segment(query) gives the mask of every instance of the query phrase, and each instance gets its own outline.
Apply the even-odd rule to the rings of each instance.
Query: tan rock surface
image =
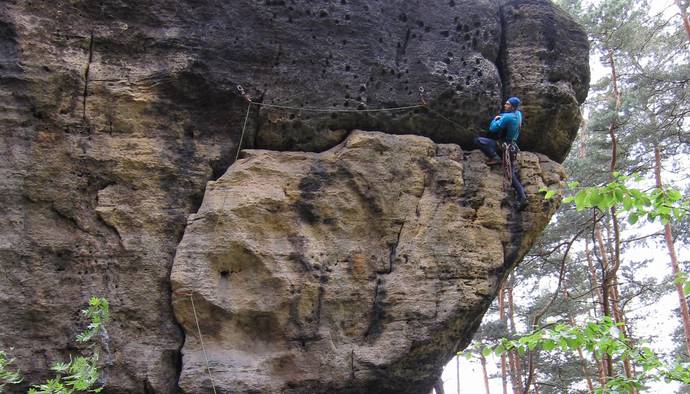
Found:
[[[213,377],[221,392],[303,393],[364,392],[427,393],[445,361],[468,343],[503,278],[526,251],[553,213],[556,203],[544,201],[536,190],[543,186],[560,189],[563,173],[559,165],[531,153],[520,153],[521,172],[531,203],[525,212],[516,212],[512,192],[503,193],[500,169],[489,169],[480,151],[462,152],[457,145],[437,145],[425,137],[355,131],[341,144],[321,154],[251,150],[215,182],[209,182],[200,210],[189,218],[185,234],[176,252],[172,274],[174,312],[186,332],[180,388],[191,394],[211,389],[189,295],[194,299]],[[543,172],[542,163],[550,167],[551,173]]]

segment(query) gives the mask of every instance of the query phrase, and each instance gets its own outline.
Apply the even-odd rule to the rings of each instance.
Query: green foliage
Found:
[[[103,387],[94,387],[99,379],[98,360],[98,354],[94,353],[91,357],[87,357],[79,356],[67,363],[63,363],[57,362],[50,368],[58,374],[55,378],[47,380],[45,383],[32,386],[27,393],[32,394],[69,394],[77,392],[92,392],[97,393],[103,390]]]
[[[95,387],[100,375],[98,367],[98,353],[95,349],[90,357],[79,356],[66,363],[57,362],[52,365],[51,369],[56,372],[56,376],[42,384],[32,386],[29,390],[29,394],[70,394],[78,392],[92,392],[96,393],[102,391],[103,387]],[[81,313],[91,320],[85,331],[77,335],[76,340],[83,343],[92,340],[95,336],[106,333],[105,324],[109,319],[109,303],[105,298],[93,297],[89,300],[89,307]]]
[[[4,392],[4,387],[8,384],[17,384],[22,381],[22,377],[19,371],[11,370],[11,367],[14,362],[14,358],[8,358],[6,353],[0,349],[0,393]]]
[[[664,225],[672,219],[678,220],[688,214],[688,201],[683,199],[682,193],[673,188],[655,188],[650,192],[627,186],[626,182],[633,180],[640,181],[637,176],[626,176],[614,172],[615,180],[602,186],[585,187],[581,188],[575,193],[563,198],[563,203],[574,203],[578,211],[595,208],[605,213],[614,206],[619,212],[628,212],[628,222],[633,225],[641,218],[645,218],[651,222],[659,218]],[[555,197],[556,191],[541,188],[541,192],[545,193],[544,198],[549,199]],[[571,181],[568,185],[571,189],[579,188],[579,183]]]
[[[81,311],[91,322],[85,331],[77,335],[77,341],[82,343],[91,340],[96,335],[105,330],[104,323],[109,320],[109,305],[107,299],[96,297],[92,297],[89,301],[89,308]]]
[[[54,362],[50,369],[55,372],[56,376],[42,384],[34,385],[28,390],[28,394],[70,394],[80,392],[90,392],[97,393],[103,391],[103,386],[96,387],[100,376],[98,363],[99,358],[98,351],[94,349],[90,357],[78,356],[74,358],[70,357],[70,362]],[[89,305],[87,309],[81,311],[90,321],[88,328],[76,336],[77,341],[83,343],[91,341],[95,336],[106,333],[105,325],[109,319],[109,303],[105,298],[93,297],[89,300]],[[7,367],[13,363],[14,359],[7,359],[5,352],[0,350],[0,393],[6,384],[19,384],[22,380],[20,373],[8,370]],[[90,347],[94,347],[93,343]]]
[[[663,380],[667,382],[676,381],[686,384],[690,384],[690,363],[679,363],[668,365],[661,361],[647,345],[641,343],[632,348],[627,342],[621,331],[611,318],[605,317],[600,320],[579,325],[556,324],[513,339],[502,338],[496,346],[483,348],[482,353],[485,357],[492,353],[499,355],[507,351],[516,350],[521,354],[531,351],[540,350],[548,351],[575,352],[579,349],[588,351],[600,359],[605,355],[621,360],[628,359],[635,363],[640,369],[636,377],[628,379],[624,376],[614,376],[607,381],[606,386],[597,388],[596,393],[627,393],[633,388],[639,389],[649,382]]]
[[[679,272],[674,280],[674,284],[680,284],[682,285],[684,294],[690,294],[690,278],[687,273],[683,272]]]

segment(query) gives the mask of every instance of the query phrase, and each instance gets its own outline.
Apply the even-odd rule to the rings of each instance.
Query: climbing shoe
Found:
[[[528,202],[527,199],[521,199],[523,200],[518,200],[517,205],[517,209],[518,211],[522,211],[528,206]]]
[[[503,162],[502,161],[500,158],[496,157],[496,158],[491,159],[486,162],[486,164],[490,166],[495,165],[499,165]]]

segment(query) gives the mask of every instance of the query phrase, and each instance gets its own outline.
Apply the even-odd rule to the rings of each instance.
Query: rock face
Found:
[[[353,132],[345,142],[323,153],[247,151],[247,157],[235,162],[219,180],[210,182],[199,213],[190,216],[185,234],[178,248],[171,274],[175,314],[186,332],[180,386],[185,393],[208,392],[211,387],[198,335],[191,294],[214,381],[220,392],[303,393],[368,392],[427,393],[450,357],[467,345],[503,278],[524,254],[549,219],[557,204],[545,201],[537,191],[542,186],[560,190],[564,175],[561,167],[540,154],[520,153],[521,175],[532,204],[523,212],[516,212],[512,189],[504,193],[500,168],[489,169],[481,152],[464,152],[456,145],[437,145],[425,137],[396,136],[375,132]]]
[[[192,333],[176,322],[171,301],[170,269],[189,214],[197,212],[208,180],[217,179],[234,160],[246,116],[244,147],[284,150],[324,151],[340,144],[354,128],[427,136],[437,143],[454,142],[470,150],[470,138],[483,127],[506,95],[516,92],[525,98],[524,150],[540,152],[559,162],[567,150],[588,80],[586,38],[580,29],[545,0],[399,1],[336,0],[316,3],[307,0],[167,1],[41,1],[11,0],[0,3],[0,266],[0,330],[0,347],[11,348],[29,383],[47,378],[49,362],[66,359],[83,324],[77,312],[93,294],[111,300],[110,354],[104,358],[105,382],[110,392],[177,392],[183,340]],[[256,102],[289,106],[363,110],[358,113],[290,111],[248,105],[235,87],[240,83]],[[430,107],[383,113],[366,112],[362,109],[403,106],[419,103],[418,86],[423,86]],[[305,191],[303,214],[309,215],[309,192]],[[312,332],[313,323],[301,323],[303,332]],[[465,174],[464,189],[475,187]],[[368,279],[367,297],[374,297]],[[549,140],[533,137],[548,132]],[[200,298],[200,306],[213,304]]]

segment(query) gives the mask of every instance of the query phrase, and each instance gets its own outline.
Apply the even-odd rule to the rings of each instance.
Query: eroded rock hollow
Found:
[[[49,364],[75,353],[74,337],[84,324],[77,311],[95,294],[111,300],[110,355],[103,359],[103,383],[112,393],[206,391],[185,297],[172,296],[171,271],[176,251],[175,287],[198,297],[216,373],[227,382],[250,390],[258,379],[240,378],[249,371],[272,371],[263,388],[307,392],[322,384],[335,390],[363,390],[373,385],[394,388],[393,380],[417,367],[420,373],[401,379],[416,389],[426,385],[448,354],[467,342],[501,276],[517,262],[554,207],[542,204],[534,188],[542,183],[557,186],[563,178],[557,163],[563,160],[576,131],[589,80],[587,36],[569,17],[546,0],[396,1],[340,0],[218,1],[202,0],[43,1],[11,0],[0,3],[0,317],[0,347],[10,348],[25,376],[24,386],[50,377]],[[509,94],[521,96],[526,120],[522,133],[521,174],[528,185],[531,206],[517,217],[509,194],[470,144]],[[235,360],[216,353],[227,348],[240,355],[239,341],[258,320],[266,324],[253,340],[257,352]],[[363,111],[420,104],[419,87],[423,87],[427,107],[389,112]],[[297,349],[317,348],[325,371]],[[273,210],[284,216],[284,223],[266,221],[267,229],[257,225]],[[244,130],[243,148],[256,148],[232,166]],[[250,271],[259,282],[241,281],[243,287],[229,286]],[[339,154],[358,156],[361,164],[345,157],[340,164],[328,161]],[[254,194],[253,182],[279,194]],[[177,250],[190,214],[193,218],[181,250]],[[409,356],[378,353],[384,345]],[[250,107],[236,86],[241,85],[255,104]],[[207,252],[193,246],[191,239],[209,243]],[[280,195],[268,178],[277,185],[294,180]],[[305,372],[294,360],[303,360],[315,369]],[[264,108],[258,104],[281,105],[299,109]],[[486,242],[473,263],[473,247]],[[424,292],[413,292],[411,281],[417,281]],[[259,164],[257,179],[247,163]],[[266,170],[280,162],[279,174]],[[243,299],[230,297],[244,287]],[[264,292],[274,284],[272,300]],[[392,340],[392,332],[410,336]],[[348,285],[336,275],[356,280]],[[242,218],[242,231],[232,223]],[[368,134],[354,129],[384,132]]]

